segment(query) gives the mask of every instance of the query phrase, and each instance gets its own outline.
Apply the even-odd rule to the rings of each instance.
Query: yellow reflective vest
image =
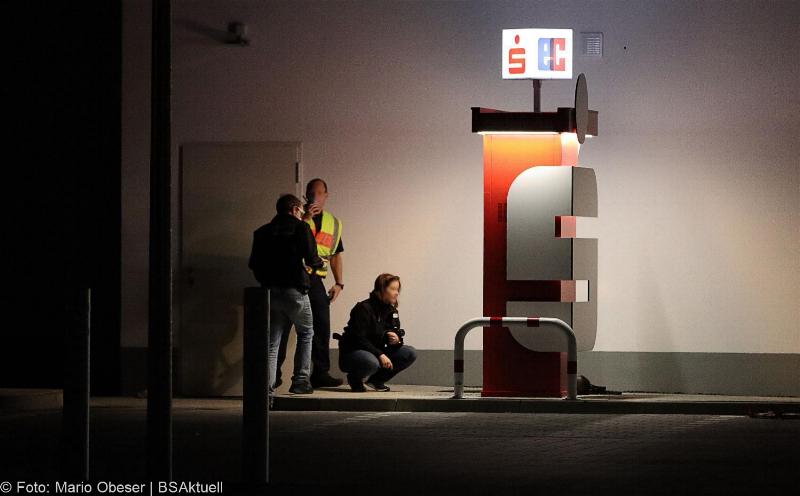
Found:
[[[328,211],[323,211],[320,230],[316,231],[316,226],[313,218],[306,220],[310,227],[316,241],[318,254],[325,262],[326,264],[322,267],[313,271],[321,277],[327,276],[327,267],[329,259],[334,253],[339,244],[341,237],[342,229],[342,225],[341,221]],[[312,268],[307,268],[308,273],[312,273]]]

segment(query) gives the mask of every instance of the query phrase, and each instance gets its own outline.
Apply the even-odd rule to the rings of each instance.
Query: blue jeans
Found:
[[[385,383],[401,371],[409,367],[416,359],[416,351],[412,346],[404,345],[398,348],[390,348],[383,351],[392,362],[393,366],[392,370],[382,368],[378,358],[373,354],[365,350],[357,350],[346,353],[340,353],[339,364],[341,370],[348,373],[350,379],[362,380],[367,379],[371,382]]]
[[[270,393],[274,392],[277,368],[277,356],[282,336],[290,331],[293,323],[297,333],[297,345],[294,361],[294,374],[292,378],[292,384],[304,384],[309,382],[311,363],[311,346],[314,331],[310,301],[308,296],[293,288],[270,288],[270,340],[268,356],[269,370]]]

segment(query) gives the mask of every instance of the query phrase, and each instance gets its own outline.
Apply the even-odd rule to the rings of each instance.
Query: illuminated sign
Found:
[[[502,33],[502,78],[507,79],[572,79],[572,29],[504,29]]]

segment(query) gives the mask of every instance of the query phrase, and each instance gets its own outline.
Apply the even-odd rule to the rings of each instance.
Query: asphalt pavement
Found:
[[[745,494],[800,494],[800,420],[790,417],[715,415],[505,413],[373,411],[369,412],[281,411],[270,414],[271,480],[265,494],[494,494],[588,494]],[[223,481],[223,494],[256,493],[241,486],[241,401],[176,400],[174,414],[174,481]],[[143,403],[120,400],[94,403],[92,410],[91,480],[145,482],[145,411]],[[0,481],[59,480],[60,410],[5,411],[0,416]]]

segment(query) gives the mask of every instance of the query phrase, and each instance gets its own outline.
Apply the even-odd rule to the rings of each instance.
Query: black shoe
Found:
[[[290,387],[289,392],[296,394],[312,394],[314,391],[313,387],[307,383],[301,383],[299,384],[294,384]]]
[[[314,388],[335,387],[341,386],[343,383],[343,379],[332,377],[329,373],[325,373],[317,376],[311,376],[311,384]]]
[[[366,385],[379,392],[386,392],[390,391],[390,387],[383,383],[371,381],[366,381]]]
[[[352,377],[348,374],[348,383],[350,387],[353,392],[366,392],[366,388],[365,388],[363,383],[360,379]]]

